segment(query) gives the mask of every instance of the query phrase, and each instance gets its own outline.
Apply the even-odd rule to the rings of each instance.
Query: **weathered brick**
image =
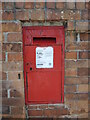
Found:
[[[2,106],[2,114],[9,114],[10,113],[10,109],[9,106]]]
[[[8,53],[8,61],[22,61],[23,60],[22,57],[22,53]]]
[[[65,71],[65,75],[66,77],[73,76],[77,76],[77,70],[75,69],[70,69],[72,68],[68,69]]]
[[[44,8],[45,7],[45,3],[43,2],[36,2],[39,0],[36,0],[35,8],[39,9],[40,8]]]
[[[65,5],[65,3],[63,2],[58,1],[60,2],[56,2],[56,8],[59,9],[64,9]]]
[[[34,2],[25,2],[25,9],[30,9],[34,8]]]
[[[5,61],[5,52],[2,52],[2,54],[0,54],[2,58],[2,61]]]
[[[66,5],[67,5],[67,9],[75,9],[75,2],[67,2]]]
[[[89,71],[90,71],[88,68],[78,68],[77,73],[78,76],[86,76],[90,75]]]
[[[47,8],[55,8],[55,2],[47,2],[46,4]]]
[[[70,93],[78,91],[77,90],[77,86],[76,85],[72,85],[71,87],[71,85],[67,85],[67,87],[65,84],[64,90],[65,88],[65,93]]]
[[[43,110],[28,110],[28,115],[31,116],[43,116]]]
[[[65,99],[70,100],[88,100],[88,94],[86,93],[75,93],[77,94],[73,93],[69,93],[65,94]]]
[[[2,97],[7,97],[7,90],[2,90]]]
[[[17,90],[13,89],[15,90],[10,90],[10,97],[16,97],[14,98],[18,97],[22,97],[22,92],[24,91]]]
[[[88,51],[84,52],[79,52],[79,59],[90,59],[90,52],[86,52]]]
[[[25,113],[24,112],[24,111],[23,107],[11,107],[11,114],[16,115]]]
[[[16,11],[16,19],[19,20],[29,20],[29,11],[27,10],[19,10],[21,11]]]
[[[15,71],[20,70],[18,71],[23,70],[23,66],[22,62],[4,62],[2,65],[2,69],[5,71]]]
[[[40,9],[36,9],[38,10],[32,10],[31,13],[31,20],[34,21],[44,21],[45,19],[45,14],[44,10]]]
[[[68,21],[67,28],[67,30],[74,30],[75,29],[74,22],[75,21]]]
[[[5,32],[21,32],[21,26],[20,22],[13,22],[9,23],[10,22],[6,23],[3,23],[2,26],[2,31]]]
[[[80,21],[82,22],[76,22],[76,30],[86,31],[85,30],[87,31],[88,29],[88,22]]]
[[[16,8],[19,9],[23,8],[24,6],[24,2],[16,2],[15,5]]]
[[[23,80],[23,72],[14,72],[14,76],[13,73],[13,72],[8,72],[8,80],[15,80],[13,81],[19,80]],[[19,76],[20,73],[20,79],[19,79],[18,75]]]
[[[28,105],[28,109],[33,110],[34,108],[34,110],[38,108],[38,105]],[[41,107],[41,106],[40,105],[40,107]]]
[[[3,98],[2,101],[2,105],[13,106],[23,106],[24,104],[24,98]]]
[[[7,41],[10,42],[22,42],[22,33],[16,32],[18,33],[8,33],[7,37]]]
[[[2,16],[2,20],[14,20],[14,12],[12,11],[3,11]]]
[[[2,10],[6,9],[5,8],[5,2],[2,2]]]
[[[89,18],[88,14],[88,10],[82,10],[81,15],[81,19],[86,20],[88,20],[88,16]]]
[[[88,94],[88,84],[80,84],[82,85],[78,85],[78,92],[83,92],[81,93],[87,92]]]
[[[75,60],[77,61],[73,60],[66,60],[65,62],[66,68],[77,68],[88,67],[88,60]]]
[[[86,33],[80,33],[80,40],[83,41],[88,41],[89,40],[89,36],[90,34]]]
[[[90,2],[86,2],[86,9],[90,9]]]
[[[2,46],[3,52],[5,51],[6,52],[21,52],[21,44],[19,43],[3,43],[3,48]]]
[[[85,9],[85,2],[76,2],[76,8],[79,9]]]
[[[71,41],[71,43],[74,42],[76,37],[74,32],[70,32],[68,33],[67,31],[65,38],[65,44],[69,44]]]
[[[23,81],[18,80],[14,81],[7,80],[9,81],[2,81],[2,90],[15,90],[19,92],[21,95],[23,99],[24,97],[24,85]]]
[[[88,79],[89,78],[85,77],[79,76],[81,77],[75,77],[69,78],[71,77],[65,78],[65,84],[71,85],[84,84],[88,84]]]
[[[74,15],[75,20],[81,20],[81,11],[80,10],[76,10],[75,13],[75,17]]]
[[[77,59],[77,52],[66,52],[65,54],[65,58],[68,59]]]
[[[2,80],[6,80],[7,78],[7,74],[4,72],[0,72],[0,77],[2,74]]]
[[[81,42],[77,43],[73,42],[71,43],[66,43],[66,50],[88,50],[88,47],[90,43],[88,42]]]
[[[48,22],[49,20],[52,21],[56,20],[59,21],[60,19],[60,12],[53,10],[48,9],[46,13],[47,18],[46,19]]]
[[[14,9],[14,2],[5,2],[5,9],[9,10]]]

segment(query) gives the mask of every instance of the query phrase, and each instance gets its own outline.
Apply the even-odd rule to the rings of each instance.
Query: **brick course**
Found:
[[[90,33],[88,25],[89,13],[89,6],[90,4],[87,2],[75,2],[60,2],[57,0],[57,2],[53,1],[52,3],[48,2],[49,3],[40,2],[39,4],[38,0],[37,0],[35,4],[35,1],[31,2],[2,2],[2,30],[0,34],[0,47],[2,47],[2,52],[0,52],[0,66],[1,68],[1,63],[2,65],[2,71],[0,71],[0,78],[2,75],[2,101],[3,99],[2,106],[3,104],[2,110],[3,118],[25,118],[26,116],[30,118],[35,118],[40,117],[43,119],[44,117],[49,118],[53,117],[58,118],[87,118],[88,110],[88,82],[89,84],[88,76],[90,76],[89,69],[88,70],[89,64],[90,54],[88,50],[89,48],[89,33]],[[29,26],[44,26],[60,26],[61,24],[65,25],[65,71],[64,94],[64,103],[62,104],[48,104],[36,105],[38,104],[26,106],[25,107],[24,88],[23,63],[23,41],[22,28],[24,25]],[[27,112],[27,115],[25,115],[25,112]],[[2,63],[1,62],[2,60],[4,62]],[[1,38],[1,34],[2,32],[2,36]]]

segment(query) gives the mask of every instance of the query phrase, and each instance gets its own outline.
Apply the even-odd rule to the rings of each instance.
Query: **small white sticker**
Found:
[[[37,47],[36,50],[36,68],[53,68],[53,47]]]

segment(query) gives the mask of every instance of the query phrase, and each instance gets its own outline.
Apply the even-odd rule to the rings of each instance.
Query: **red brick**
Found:
[[[52,21],[56,20],[59,21],[60,19],[60,13],[58,11],[52,10],[47,10],[46,14],[47,18],[46,18],[48,22],[49,20]]]
[[[79,52],[79,59],[90,59],[90,52],[86,52],[88,51],[84,52]]]
[[[75,69],[70,69],[72,68],[68,69],[65,71],[65,75],[66,77],[73,76],[77,76],[77,70]]]
[[[81,18],[84,20],[88,20],[88,19],[89,15],[88,17],[89,13],[88,10],[82,10],[81,14]]]
[[[16,90],[10,90],[10,97],[22,97],[22,93],[21,95],[20,91]],[[21,92],[23,92],[22,90]]]
[[[85,93],[87,92],[88,94],[88,84],[80,84],[82,85],[78,85],[78,92],[82,93],[80,92]]]
[[[22,28],[21,30],[21,26],[20,22],[15,22],[17,23],[13,22],[15,23],[12,22],[10,23],[3,23],[2,26],[2,31],[5,32],[21,32]]]
[[[79,9],[85,9],[85,2],[76,2],[76,8]]]
[[[2,81],[2,90],[7,90],[5,89],[9,90],[7,89],[14,90],[18,90],[16,91],[20,92],[21,96],[22,94],[22,100],[24,97],[24,84],[22,79],[22,81],[18,80],[15,81],[11,80],[13,81],[7,80],[6,81]]]
[[[1,72],[0,74],[2,74],[2,80],[6,80],[7,78],[7,74],[5,72]]]
[[[3,70],[6,71],[16,71],[19,70],[17,71],[23,70],[23,63],[21,62],[7,62],[9,63],[5,62],[1,65],[3,66]]]
[[[68,59],[77,59],[77,52],[66,52],[65,54],[65,58]]]
[[[22,61],[23,60],[22,53],[8,53],[8,61]]]
[[[24,98],[3,98],[2,101],[2,105],[13,106],[23,106],[24,104]]]
[[[89,70],[88,68],[78,68],[77,74],[79,75],[77,76],[86,76],[90,75]]]
[[[75,17],[74,15],[75,20],[81,20],[81,11],[80,10],[76,10],[75,13]]]
[[[65,37],[66,41],[65,40],[66,44],[69,44],[71,41],[71,43],[75,41],[76,36],[74,32],[66,32],[66,39]]]
[[[5,61],[5,52],[2,52],[1,56],[3,61]]]
[[[45,15],[44,10],[40,9],[36,9],[38,10],[32,10],[31,13],[31,20],[34,21],[44,21],[45,19]]]
[[[89,36],[90,34],[86,33],[81,33],[80,36],[80,40],[83,41],[88,41],[89,40]]]
[[[86,9],[90,9],[90,2],[86,2]]]
[[[10,110],[9,106],[2,106],[2,114],[10,114]]]
[[[65,5],[65,3],[63,2],[58,1],[60,2],[56,2],[56,8],[59,9],[64,9]]]
[[[75,9],[75,2],[68,2],[66,3],[67,5],[67,9]]]
[[[55,8],[55,2],[48,2],[46,3],[47,7],[48,8]]]
[[[2,16],[2,20],[14,20],[14,13],[11,11],[3,11]]]
[[[21,11],[16,11],[16,19],[19,20],[29,20],[29,11],[28,10],[24,11],[26,10],[19,10]]]
[[[69,78],[65,78],[65,84],[71,85],[82,84],[88,84],[88,78],[86,77],[71,77],[73,78],[67,77]]]
[[[5,2],[2,2],[2,10],[6,9],[5,8]]]
[[[24,112],[24,111],[23,107],[11,107],[11,114],[16,115],[25,113]]]
[[[16,8],[23,8],[24,6],[24,2],[16,2],[15,5]]]
[[[17,32],[18,33],[8,33],[7,37],[7,41],[10,42],[22,42],[22,34]]]
[[[75,68],[73,69],[77,68],[88,67],[88,60],[75,60],[77,61],[73,60],[66,60],[65,62],[66,68]]]
[[[28,115],[31,116],[43,116],[43,110],[28,110]]]
[[[8,72],[8,80],[13,80],[14,81],[19,80],[23,80],[23,72],[14,72],[14,74],[13,76],[13,72]],[[20,79],[18,78],[18,74],[20,74]]]
[[[75,21],[68,21],[67,28],[67,30],[74,30],[75,29],[74,22]]]
[[[88,29],[88,22],[76,22],[76,30],[87,31]]]
[[[65,99],[70,100],[88,100],[88,94],[86,93],[77,93],[79,94],[72,93],[69,93],[65,94]]]
[[[2,97],[7,97],[7,90],[2,90]]]
[[[65,93],[70,93],[78,91],[77,90],[77,86],[75,85],[70,86],[72,85],[67,85],[69,86],[65,86],[64,90],[65,88]]]
[[[21,44],[17,43],[19,44],[15,43],[3,43],[3,45],[2,50],[6,52],[21,52]]]
[[[34,2],[25,2],[25,9],[30,9],[34,8]]]
[[[5,7],[8,11],[8,9],[11,10],[9,9],[14,9],[14,2],[5,2]]]
[[[44,110],[44,116],[49,117],[55,117],[57,114],[57,110],[52,110],[46,109],[48,110]]]
[[[34,108],[34,110],[38,108],[38,105],[28,105],[28,109],[33,110]],[[41,106],[41,105],[40,104],[40,106]]]
[[[36,1],[35,8],[39,9],[40,8],[44,8],[45,7],[45,3],[43,2],[37,2],[37,0]]]

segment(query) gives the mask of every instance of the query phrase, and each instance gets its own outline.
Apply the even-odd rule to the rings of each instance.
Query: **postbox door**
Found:
[[[26,46],[25,49],[25,73],[26,71],[25,77],[27,93],[27,101],[30,103],[59,103],[61,102],[62,86],[62,68],[61,70],[62,64],[62,50],[61,52],[62,46],[60,45],[54,45],[52,46]]]

